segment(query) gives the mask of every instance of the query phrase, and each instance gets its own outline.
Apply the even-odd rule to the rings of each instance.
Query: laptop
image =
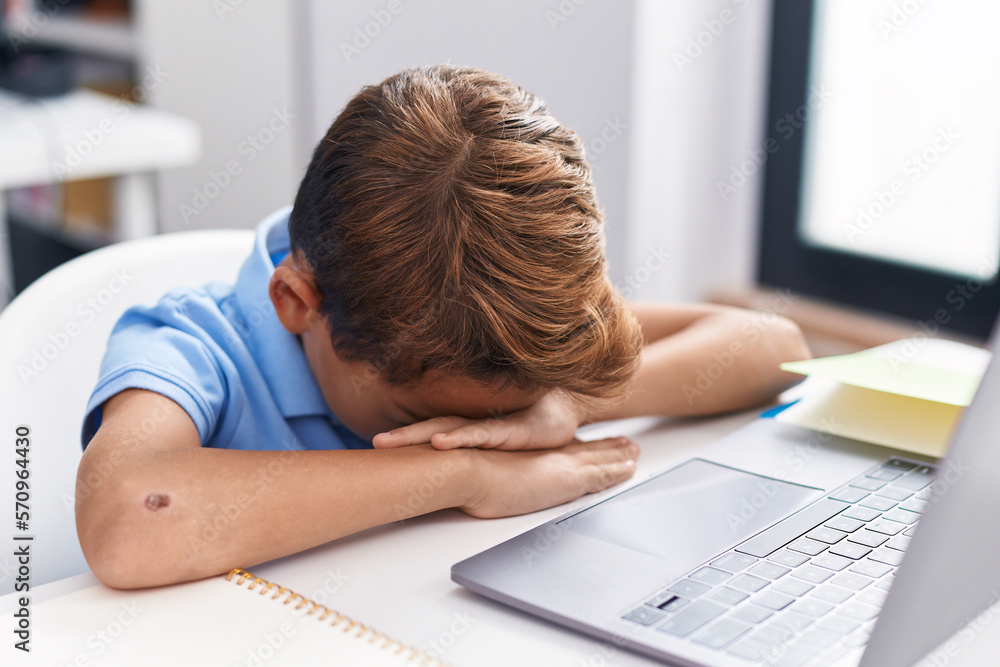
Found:
[[[970,407],[965,412],[946,456],[940,462],[761,418],[706,448],[696,457],[452,566],[452,580],[474,592],[621,647],[673,664],[739,666],[754,664],[779,666],[852,665],[887,667],[913,665],[1000,599],[1000,574],[995,554],[1000,553],[1000,494],[996,493],[1000,454],[995,435],[1000,428],[1000,364],[991,363]]]

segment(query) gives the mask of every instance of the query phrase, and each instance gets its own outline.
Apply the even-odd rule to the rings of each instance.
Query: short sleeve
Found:
[[[135,388],[153,391],[169,398],[182,407],[194,422],[203,446],[211,438],[225,409],[228,393],[226,380],[219,363],[220,349],[216,339],[219,329],[228,325],[216,303],[206,293],[193,292],[188,294],[170,294],[154,306],[132,308],[125,312],[114,327],[103,358],[98,382],[87,404],[81,441],[85,448],[101,424],[101,404],[123,390]]]

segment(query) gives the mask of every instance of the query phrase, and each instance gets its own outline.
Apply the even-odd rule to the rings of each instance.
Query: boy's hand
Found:
[[[481,518],[494,518],[522,514],[543,509],[574,500],[584,494],[597,492],[630,478],[635,473],[635,461],[639,453],[639,446],[623,437],[590,442],[574,442],[558,449],[519,452],[481,451],[468,452],[474,456],[474,471],[470,479],[475,479],[475,492],[460,509],[473,516]]]
[[[523,450],[561,447],[573,441],[574,435],[585,419],[583,405],[562,392],[549,392],[531,406],[511,414],[485,419],[471,419],[453,416],[435,418],[376,435],[373,439],[374,448],[387,448],[430,443],[435,449],[444,450],[471,447],[486,449]]]

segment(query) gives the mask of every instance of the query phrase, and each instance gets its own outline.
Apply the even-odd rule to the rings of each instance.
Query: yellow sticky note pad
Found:
[[[845,437],[934,457],[941,457],[946,453],[953,432],[964,410],[961,406],[950,403],[919,399],[908,396],[850,385],[814,377],[810,379],[811,387],[805,398],[776,415],[776,420]]]
[[[991,356],[988,351],[955,342],[926,338],[921,340],[907,339],[852,354],[782,364],[781,368],[786,371],[833,380],[850,386],[956,406],[968,406],[972,399]]]

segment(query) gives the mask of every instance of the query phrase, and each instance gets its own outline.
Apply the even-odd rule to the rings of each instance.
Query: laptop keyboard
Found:
[[[878,466],[662,589],[623,616],[627,620],[754,663],[788,667],[828,663],[865,645],[916,523],[931,497],[932,467],[894,458]]]

